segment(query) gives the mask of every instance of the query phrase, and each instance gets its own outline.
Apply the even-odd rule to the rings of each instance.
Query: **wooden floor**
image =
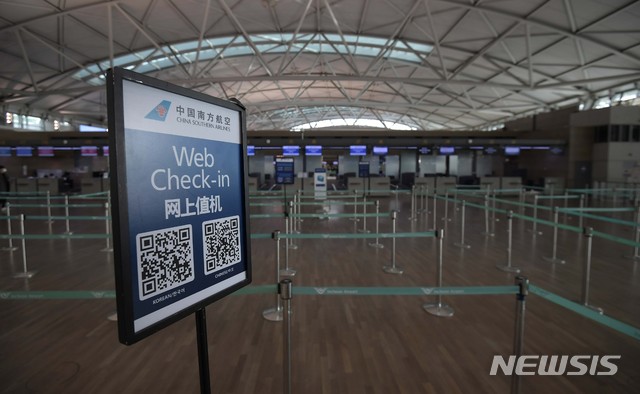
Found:
[[[435,297],[400,296],[297,296],[293,299],[293,393],[509,393],[510,377],[488,375],[493,356],[512,354],[516,296],[450,296],[443,299],[456,310],[453,318],[438,318],[424,312],[421,306]],[[194,318],[187,318],[130,347],[118,343],[115,323],[106,319],[115,311],[115,300],[0,300],[0,393],[198,393],[199,387]],[[557,306],[533,294],[527,298],[524,354],[543,355],[622,355],[615,376],[523,376],[522,393],[631,393],[640,390],[640,342]],[[233,295],[207,307],[211,379],[214,393],[282,393],[282,324],[263,320],[262,311],[275,305],[274,295]],[[290,266],[298,271],[293,286],[435,286],[436,239],[397,239],[397,265],[404,269],[404,275],[388,275],[381,268],[391,262],[391,240],[384,240],[385,249],[371,248],[365,240],[297,240],[298,249],[290,251]],[[22,269],[22,252],[0,251],[0,291],[84,290],[101,291],[114,289],[112,254],[101,252],[105,240],[28,240],[27,249],[29,269],[38,271],[32,279],[13,279],[12,274]],[[513,275],[496,269],[494,265],[506,263],[506,221],[500,214],[495,237],[484,237],[484,215],[479,209],[467,208],[466,240],[472,248],[465,250],[452,244],[460,239],[460,212],[449,208],[451,221],[436,220],[445,229],[444,286],[513,285]],[[531,283],[570,299],[579,299],[586,242],[581,235],[564,231],[559,232],[558,256],[568,261],[563,265],[554,265],[542,259],[551,254],[551,230],[542,226],[543,235],[534,236],[526,230],[532,225],[515,219],[513,264],[522,268]],[[597,237],[593,244],[593,265],[590,302],[603,308],[606,314],[640,328],[640,262],[621,257],[632,249]],[[254,285],[275,283],[275,247],[273,239],[252,240]],[[396,206],[394,198],[381,198],[381,212],[398,207],[398,231],[421,231],[433,228],[432,216],[410,222],[408,197]],[[353,232],[355,223],[343,218],[326,220],[306,219],[301,225],[304,233]],[[285,226],[280,219],[251,219],[252,233],[269,233]],[[71,222],[75,233],[104,233],[103,222]],[[631,230],[593,223],[595,229],[633,238]],[[44,222],[27,222],[27,233],[49,232]],[[52,227],[52,233],[63,233],[65,223],[57,221]],[[390,220],[380,220],[381,233],[390,231]],[[71,214],[100,214],[99,210],[84,209]],[[279,208],[260,207],[251,212],[270,212]],[[6,233],[6,226],[0,223],[0,233]],[[309,207],[304,212],[313,212],[319,207]]]

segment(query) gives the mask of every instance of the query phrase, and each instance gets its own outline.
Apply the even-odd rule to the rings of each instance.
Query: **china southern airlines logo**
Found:
[[[161,121],[165,121],[167,115],[171,104],[171,101],[164,100],[156,106],[145,116],[145,118],[155,120]]]

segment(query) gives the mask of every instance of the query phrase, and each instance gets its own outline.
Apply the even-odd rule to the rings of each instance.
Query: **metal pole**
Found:
[[[466,200],[462,200],[461,206],[462,204],[461,219],[461,239],[460,243],[454,243],[454,245],[462,248],[469,249],[471,245],[465,244],[465,216]]]
[[[437,219],[437,191],[434,186],[433,201],[433,228],[436,229],[437,225],[436,223]]]
[[[283,316],[281,303],[281,299],[277,293],[276,295],[276,307],[267,309],[262,312],[263,316],[266,320],[273,321],[283,321]],[[272,237],[276,242],[276,283],[280,283],[280,231],[276,230],[272,233]]]
[[[583,270],[583,283],[581,299],[581,303],[586,307],[595,311],[600,314],[604,314],[602,308],[590,305],[588,302],[589,295],[590,279],[590,274],[592,253],[592,247],[593,229],[590,227],[583,228],[583,233],[587,240],[587,251],[584,265]]]
[[[111,228],[110,221],[111,223],[110,214],[110,205],[107,201],[107,203],[105,203],[105,231],[107,236],[106,239],[106,247],[101,251],[106,252],[112,252],[113,250],[110,245],[110,240]]]
[[[378,248],[384,248],[384,245],[379,243],[378,235],[379,233],[379,204],[379,200],[375,200],[376,218],[376,239],[375,243],[369,243],[370,246]]]
[[[48,190],[46,191],[47,209],[47,213],[48,219],[47,223],[51,224],[53,221],[51,217],[52,216],[51,211],[51,206],[50,191]]]
[[[12,234],[11,217],[10,207],[10,203],[7,202],[6,206],[7,226],[8,233],[9,237],[8,242],[9,240],[9,246],[2,249],[2,250],[9,251],[14,251],[18,249],[18,248],[13,245],[13,239],[11,238]]]
[[[416,198],[415,200],[416,194],[416,186],[412,184],[411,191],[411,205],[410,220],[413,221],[417,220],[416,215]]]
[[[578,225],[579,227],[583,227],[583,218],[582,213],[583,213],[582,209],[584,208],[585,202],[585,195],[583,194],[580,195],[579,206],[580,210],[578,213],[578,221],[579,219]]]
[[[357,216],[357,196],[358,198],[357,191],[358,193],[357,189],[355,190],[354,191],[354,199],[353,204],[354,208],[353,217],[349,219],[356,222],[359,221],[359,220]]]
[[[445,198],[444,202],[445,206],[444,216],[442,220],[447,221],[448,219],[448,194],[449,192],[448,187],[445,192]]]
[[[366,218],[367,210],[366,206],[367,206],[366,194],[364,195],[363,196],[363,227],[359,232],[364,233],[368,233],[371,231],[367,230],[367,222]]]
[[[30,278],[34,276],[36,272],[27,270],[26,246],[25,243],[26,243],[25,234],[25,228],[24,221],[25,223],[25,218],[24,214],[20,214],[19,216],[21,236],[22,249],[23,271],[13,275],[14,278]]]
[[[295,208],[293,202],[294,201],[289,201],[289,210],[287,213],[287,218],[289,225],[289,230],[286,231],[287,234],[294,233],[293,229],[294,227],[295,220],[294,215],[291,214],[291,212],[295,212]],[[298,246],[292,241],[294,240],[289,240],[289,238],[287,238],[288,248],[294,250],[298,249]],[[288,257],[287,259],[287,265],[288,263]],[[291,232],[288,231],[291,230]],[[294,197],[295,199],[295,194]]]
[[[386,273],[393,274],[402,274],[403,270],[396,266],[396,240],[395,236],[396,232],[396,225],[397,211],[393,210],[391,211],[392,227],[392,231],[394,235],[392,239],[392,266],[384,266],[383,269]]]
[[[525,277],[517,276],[514,281],[520,288],[519,292],[516,296],[516,314],[514,340],[514,353],[516,360],[519,359],[523,352],[525,323],[526,301],[526,296],[528,295],[529,285],[529,280]],[[516,373],[512,375],[511,394],[519,394],[521,386],[520,375]]]
[[[482,235],[491,236],[495,236],[495,234],[491,231],[490,230],[489,221],[490,223],[489,216],[489,196],[485,194],[484,199],[484,208],[485,226],[485,230]]]
[[[553,210],[553,215],[554,221],[553,230],[553,234],[552,257],[543,257],[544,260],[554,263],[564,264],[565,260],[557,258],[557,246],[558,226],[559,214],[558,207],[554,205]]]
[[[513,225],[513,211],[509,210],[507,213],[508,229],[508,236],[507,259],[507,265],[496,265],[497,268],[503,271],[508,272],[519,273],[520,269],[516,267],[512,267],[512,247]]]
[[[636,225],[635,230],[635,235],[634,242],[637,244],[640,243],[640,205],[638,205],[636,200],[636,208],[635,221]],[[640,259],[639,251],[639,247],[636,245],[633,248],[633,254],[630,256],[626,256],[629,258],[636,260],[636,259]]]
[[[292,281],[289,279],[284,279],[279,282],[279,287],[278,291],[284,304],[283,323],[283,392],[285,394],[291,394],[291,333],[291,310],[292,288]]]
[[[492,208],[491,215],[491,233],[495,234],[496,213],[496,193],[494,189],[493,193],[493,197],[491,201]]]
[[[530,230],[533,234],[534,236],[538,234],[542,234],[542,232],[538,232],[537,229],[537,223],[538,199],[539,195],[534,195],[534,199],[533,218],[533,226],[531,230]]]
[[[65,208],[66,226],[66,230],[64,234],[70,235],[73,234],[70,230],[69,213],[69,199],[68,195],[65,195]]]
[[[201,308],[195,312],[197,337],[198,357],[200,384],[200,390],[201,394],[209,394],[211,391],[209,369],[209,360],[207,339],[206,316],[205,308]]]
[[[454,310],[450,306],[442,303],[442,298],[441,294],[438,294],[436,303],[428,303],[423,305],[423,309],[430,314],[441,317],[450,317],[454,315]],[[443,250],[444,230],[440,229],[436,231],[436,236],[438,241],[437,256],[438,261],[436,274],[437,278],[437,283],[436,285],[439,290],[442,286],[442,280]]]
[[[296,270],[289,268],[289,249],[297,249],[298,247],[290,241],[287,235],[285,243],[285,268],[280,271],[280,275],[289,276],[295,276]],[[285,222],[285,234],[288,235],[290,234],[289,231],[290,226],[294,221],[287,212],[287,218],[288,218]]]

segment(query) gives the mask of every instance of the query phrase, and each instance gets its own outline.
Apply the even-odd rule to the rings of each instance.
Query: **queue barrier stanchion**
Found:
[[[376,234],[379,234],[379,204],[379,200],[375,200],[376,218],[376,231],[375,229]],[[376,236],[375,241],[375,243],[369,243],[369,247],[370,246],[377,248],[384,248],[384,244],[379,243],[379,238]]]
[[[276,307],[264,310],[262,314],[264,319],[271,321],[283,321],[283,310],[281,302],[281,297],[276,293]],[[276,283],[280,283],[280,232],[281,231],[277,230],[272,233],[272,237],[276,242]]]
[[[66,218],[65,222],[66,222],[65,226],[66,230],[63,234],[70,235],[74,233],[70,231],[69,210],[69,198],[66,194],[64,199],[65,201],[65,214]]]
[[[633,246],[633,251],[631,255],[625,256],[626,257],[635,260],[640,260],[639,248],[638,248],[637,244],[640,243],[640,205],[638,205],[636,200],[636,207],[635,220],[636,226],[634,232],[635,234],[634,241],[637,245]]]
[[[392,264],[389,266],[384,266],[383,269],[386,273],[391,274],[398,274],[398,275],[403,273],[402,269],[396,266],[396,239],[394,236],[392,239]],[[393,210],[391,211],[392,229],[392,233],[395,234],[396,232],[396,227],[397,211]]]
[[[285,215],[285,222],[286,220],[285,226],[287,227],[285,230],[286,234],[294,233],[295,213],[295,207],[293,201],[289,201],[289,206],[288,204],[289,209]],[[291,240],[287,239],[286,243],[288,249],[298,250],[298,246]],[[286,261],[288,265],[288,252]]]
[[[491,237],[495,236],[495,233],[490,230],[489,210],[489,197],[488,195],[484,195],[484,212],[485,226],[485,230],[482,234],[486,236],[491,236]]]
[[[455,314],[453,308],[442,302],[442,297],[439,293],[435,303],[427,303],[423,305],[423,309],[430,314],[441,317],[451,317]],[[437,276],[437,281],[436,285],[438,289],[442,287],[442,280],[443,250],[444,230],[438,229],[436,232],[436,236],[438,240],[438,244],[437,251],[438,255]]]
[[[533,233],[534,237],[536,235],[541,235],[542,233],[537,230],[537,222],[538,216],[537,218],[538,206],[538,195],[534,195],[534,201],[532,227],[529,231]]]
[[[285,214],[286,219],[285,220],[285,268],[279,271],[281,275],[292,276],[296,275],[296,271],[289,267],[289,249],[293,249],[297,249],[297,245],[294,245],[288,236],[289,234],[290,223],[290,219],[291,215],[287,212]],[[292,246],[292,245],[296,247],[294,248]]]
[[[521,276],[517,276],[515,279],[515,283],[519,288],[519,292],[516,296],[516,304],[514,338],[514,354],[517,360],[523,355],[524,340],[525,321],[526,305],[526,298],[529,293],[529,282],[528,278]],[[521,387],[521,379],[519,373],[512,374],[511,389],[511,394],[519,394]]]
[[[24,214],[20,214],[19,216],[21,239],[23,268],[22,272],[15,273],[13,276],[15,278],[30,278],[35,275],[36,271],[28,271],[27,266],[26,247],[25,242],[26,244],[25,229],[25,218]]]
[[[583,233],[586,238],[587,242],[587,248],[585,260],[583,268],[583,282],[582,286],[581,299],[580,301],[582,305],[600,314],[603,314],[603,309],[596,306],[590,305],[588,299],[589,299],[590,277],[591,268],[592,252],[593,228],[589,227],[585,227],[583,230]]]
[[[580,212],[581,212],[585,205],[585,195],[581,193],[579,203]],[[579,214],[579,218],[578,227],[582,228],[583,226],[583,216]]]
[[[507,212],[508,236],[507,257],[507,261],[506,265],[496,265],[497,268],[503,271],[508,272],[519,273],[521,269],[512,266],[512,248],[513,226],[513,212],[514,211],[510,210]]]
[[[11,214],[10,203],[7,202],[6,207],[7,228],[7,232],[9,236],[8,240],[9,246],[7,247],[1,249],[5,251],[9,251],[13,252],[19,248],[13,245],[13,240],[11,237],[12,233]]]
[[[363,197],[363,227],[360,231],[359,229],[358,232],[363,233],[370,233],[370,232],[367,228],[367,211],[366,206],[367,208],[367,203],[366,194],[364,194]]]
[[[107,235],[106,240],[106,244],[105,248],[100,251],[105,252],[113,252],[113,249],[110,244],[110,239],[109,235],[111,234],[111,220],[110,205],[107,201],[107,203],[105,203],[105,218],[106,216],[105,225],[105,232]]]
[[[449,191],[448,187],[445,191],[444,204],[445,206],[444,215],[442,219],[444,221],[449,221],[448,214],[448,205],[449,195]]]
[[[454,243],[454,245],[465,249],[469,249],[471,247],[470,245],[465,243],[465,216],[466,204],[466,200],[462,200],[461,205],[461,239],[459,243],[458,242]]]
[[[357,216],[357,206],[358,190],[353,190],[354,198],[353,204],[354,208],[353,217],[348,219],[358,223],[359,219]]]
[[[418,220],[417,219],[416,214],[416,186],[414,183],[411,188],[411,201],[410,199],[411,205],[411,210],[409,220],[414,221]]]
[[[437,191],[434,186],[433,199],[433,228],[436,229],[437,227]]]
[[[557,257],[557,248],[558,226],[559,214],[557,206],[554,206],[553,209],[553,222],[554,220],[553,233],[552,256],[548,257],[543,257],[543,259],[549,262],[554,263],[565,264],[565,260],[561,259]]]
[[[283,394],[291,394],[292,361],[291,358],[291,317],[292,283],[291,279],[284,279],[279,282],[278,292],[284,306],[283,315]]]
[[[52,218],[51,220],[52,215],[51,210],[51,199],[50,192],[48,189],[46,192],[47,210],[47,214],[48,218],[49,218],[47,222],[48,224],[52,224],[53,222]]]

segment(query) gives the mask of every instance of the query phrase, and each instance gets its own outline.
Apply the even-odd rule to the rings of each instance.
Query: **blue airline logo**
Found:
[[[169,111],[171,105],[171,101],[163,100],[146,115],[145,118],[155,120],[161,121],[165,121],[167,115]]]

